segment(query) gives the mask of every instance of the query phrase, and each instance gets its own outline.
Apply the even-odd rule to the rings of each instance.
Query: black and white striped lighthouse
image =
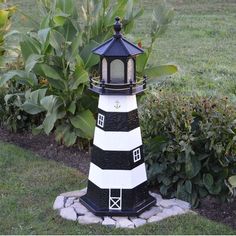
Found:
[[[90,90],[99,94],[98,115],[94,136],[94,144],[92,152],[88,182],[87,194],[80,198],[81,203],[96,215],[125,215],[134,216],[139,214],[155,203],[155,199],[148,194],[147,185],[147,178],[144,160],[141,133],[139,123],[137,107],[136,94],[143,92],[146,87],[146,78],[139,78],[136,76],[135,63],[137,55],[143,53],[143,50],[125,39],[120,32],[122,27],[120,20],[117,16],[114,26],[115,33],[113,37],[93,50],[93,53],[100,55],[100,76],[97,78],[90,77]]]

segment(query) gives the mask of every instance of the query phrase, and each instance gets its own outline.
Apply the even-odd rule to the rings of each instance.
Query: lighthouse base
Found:
[[[155,205],[156,201],[156,200],[154,197],[150,196],[143,202],[136,206],[132,209],[122,210],[113,210],[98,208],[98,206],[93,202],[85,195],[81,197],[80,198],[80,202],[89,210],[95,215],[100,216],[137,216],[152,206]]]
[[[137,216],[150,207],[156,203],[156,199],[149,195],[147,187],[147,182],[145,182],[132,189],[122,189],[124,190],[116,189],[111,190],[107,189],[102,189],[100,188],[90,181],[88,181],[88,186],[86,195],[85,195],[80,198],[80,202],[93,213],[96,215],[101,216]]]

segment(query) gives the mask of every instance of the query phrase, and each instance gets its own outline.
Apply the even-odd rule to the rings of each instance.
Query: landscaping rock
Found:
[[[191,207],[189,203],[185,201],[177,199],[174,199],[175,203],[175,205],[179,206],[180,207],[185,210],[191,209],[189,208]]]
[[[145,224],[146,224],[147,221],[145,219],[137,218],[131,218],[130,220],[134,223],[135,227],[139,227]]]
[[[62,196],[58,196],[55,201],[53,207],[54,210],[58,210],[64,207],[65,198]]]
[[[144,212],[140,215],[139,214],[139,218],[146,219],[148,219],[153,216],[156,215],[156,214],[161,212],[162,211],[160,207],[155,207],[157,206],[153,207],[149,210]]]
[[[68,192],[67,192],[60,194],[60,196],[67,197],[77,197],[77,198],[82,196],[86,194],[87,190],[87,188],[84,188],[84,189]]]
[[[102,223],[102,225],[110,227],[115,227],[116,225],[116,221],[110,217],[104,217],[104,219]]]
[[[89,212],[90,213],[85,214],[87,215],[79,216],[78,218],[78,222],[81,224],[95,224],[100,223],[104,220],[100,217],[98,217],[93,214]]]
[[[64,193],[57,197],[52,208],[56,209],[60,209],[60,214],[64,219],[76,221],[77,219],[80,224],[95,224],[99,223],[103,225],[108,227],[125,228],[136,228],[146,224],[147,223],[157,222],[169,217],[191,212],[190,208],[190,204],[184,201],[177,199],[162,199],[161,195],[155,193],[149,192],[151,196],[155,197],[156,201],[157,201],[156,205],[141,214],[137,217],[123,217],[119,216],[107,217],[100,217],[96,216],[88,210],[85,206],[80,203],[80,197],[85,194],[87,190],[85,189],[82,190]]]
[[[116,221],[116,228],[134,228],[134,223],[127,218],[128,217],[115,217]],[[114,220],[114,217],[113,218]]]
[[[162,199],[162,196],[160,194],[154,193],[149,191],[149,194],[155,198],[158,204]]]
[[[169,208],[173,206],[174,205],[176,205],[176,203],[175,199],[165,199],[167,200],[162,200],[159,202],[159,206],[160,206],[164,208]]]
[[[72,207],[68,207],[66,208],[62,208],[60,211],[60,216],[65,219],[70,220],[76,221],[77,219],[77,215],[73,208]]]
[[[76,199],[74,197],[70,197],[66,199],[65,203],[65,207],[69,207],[70,206],[74,203],[74,199]]]
[[[78,215],[83,215],[89,212],[89,210],[80,203],[78,202],[76,203],[75,203],[70,207],[73,207]]]

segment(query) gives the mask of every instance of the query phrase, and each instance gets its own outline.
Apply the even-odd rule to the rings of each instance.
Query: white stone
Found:
[[[81,224],[95,224],[100,223],[104,220],[100,217],[98,217],[93,214],[90,212],[89,211],[86,215],[80,216],[78,218],[78,222]]]
[[[89,212],[89,211],[86,207],[81,204],[82,203],[76,202],[78,203],[74,203],[74,204],[70,206],[74,208],[78,215],[83,215]]]
[[[140,215],[139,214],[139,218],[146,219],[148,219],[153,216],[156,215],[156,214],[161,212],[162,211],[160,207],[157,207],[155,206],[151,208],[151,209],[144,212]]]
[[[55,201],[53,207],[54,210],[56,210],[60,209],[64,207],[65,198],[62,196],[58,196]]]
[[[72,207],[68,207],[66,208],[62,208],[60,211],[60,215],[63,219],[64,218],[68,220],[71,220],[76,221],[77,219],[77,215],[73,208]]]
[[[166,218],[167,216],[165,214],[161,213],[158,214],[149,218],[147,221],[149,223],[157,222],[162,220]]]
[[[69,207],[70,206],[74,203],[74,199],[76,199],[74,197],[70,197],[66,199],[65,203],[65,207]]]
[[[160,201],[159,204],[161,207],[165,208],[169,208],[173,206],[174,205],[176,205],[176,203],[175,199],[165,199],[164,201],[164,199]]]
[[[102,225],[110,227],[115,227],[116,225],[116,221],[114,220],[110,217],[104,217],[104,219],[102,223]]]
[[[162,200],[162,196],[159,194],[152,192],[149,191],[149,194],[155,198],[157,203],[157,204]]]
[[[180,207],[185,210],[191,209],[189,208],[191,207],[190,204],[188,202],[178,199],[174,199],[175,203],[175,205],[179,206]]]
[[[127,217],[113,217],[113,219],[115,218],[116,222],[116,228],[134,228],[134,223],[127,218]]]
[[[145,224],[146,224],[147,221],[145,219],[137,218],[131,218],[130,220],[134,223],[135,227],[139,227]]]
[[[167,209],[172,211],[172,215],[180,215],[186,213],[185,210],[184,211],[181,207],[177,206],[173,206],[169,209]]]
[[[84,188],[84,189],[68,192],[67,192],[60,194],[60,196],[69,197],[80,197],[86,194],[87,190],[87,188]]]

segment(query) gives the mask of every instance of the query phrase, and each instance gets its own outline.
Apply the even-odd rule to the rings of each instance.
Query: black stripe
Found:
[[[143,153],[143,148],[144,147],[140,146],[130,151],[109,151],[103,150],[98,147],[94,145],[92,149],[91,162],[93,163],[102,169],[109,169],[126,170],[130,170],[138,166],[144,162]],[[137,149],[138,148],[140,148],[141,159],[135,162],[134,163],[133,151]]]
[[[104,125],[104,127],[99,126],[97,121],[97,126],[105,131],[122,131],[127,132],[139,127],[139,121],[138,114],[138,110],[136,109],[129,112],[106,112],[100,109],[98,109],[98,113],[99,113],[105,116]]]
[[[87,194],[81,198],[81,202],[93,212],[98,215],[136,215],[152,205],[155,204],[155,199],[148,194],[147,181],[141,184],[132,189],[122,189],[122,211],[113,211],[109,210],[109,189],[101,189],[90,181],[88,181],[88,185]],[[113,189],[114,194],[117,191],[119,194],[119,189]]]

